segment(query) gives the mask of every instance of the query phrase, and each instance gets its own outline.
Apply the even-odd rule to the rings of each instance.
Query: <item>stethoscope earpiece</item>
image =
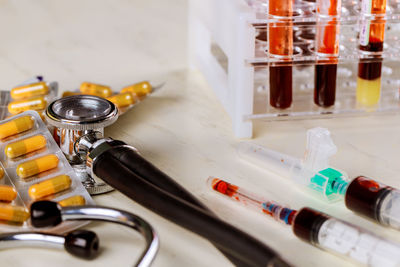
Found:
[[[89,259],[93,259],[98,255],[99,251],[99,239],[96,233],[91,231],[83,230],[76,230],[69,233],[65,236],[65,241],[64,246],[66,251],[67,251],[71,254],[80,258]]]
[[[30,210],[31,210],[31,224],[35,227],[39,228],[56,226],[62,222],[61,209],[61,205],[60,207],[58,203],[50,201],[39,201],[32,203]]]

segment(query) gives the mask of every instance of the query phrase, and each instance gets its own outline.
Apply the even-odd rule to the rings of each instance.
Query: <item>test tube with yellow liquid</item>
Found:
[[[367,107],[373,107],[379,103],[381,92],[381,81],[382,61],[381,52],[383,51],[383,47],[385,27],[385,21],[384,16],[386,12],[386,0],[362,0],[361,4],[364,17],[361,23],[360,34],[360,43],[359,48],[362,54],[366,55],[366,57],[361,59],[359,63],[358,70],[356,98],[358,104]]]

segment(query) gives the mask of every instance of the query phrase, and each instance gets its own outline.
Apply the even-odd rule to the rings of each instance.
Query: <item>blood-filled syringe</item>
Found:
[[[251,143],[246,142],[240,143],[237,150],[240,157],[258,166],[266,169],[281,176],[286,177],[310,189],[313,193],[321,198],[329,201],[344,200],[347,208],[358,214],[369,218],[382,225],[391,227],[400,231],[400,190],[385,185],[364,176],[359,176],[352,180],[350,180],[344,171],[334,168],[329,165],[329,157],[336,153],[337,149],[333,142],[327,129],[321,128],[313,128],[307,132],[307,146],[306,155],[304,159],[297,158]]]
[[[214,191],[224,195],[235,201],[239,202],[248,207],[274,218],[281,223],[292,226],[293,233],[301,240],[321,249],[346,257],[356,262],[369,266],[376,267],[387,266],[394,267],[400,265],[400,245],[378,236],[362,228],[308,207],[297,210],[291,209],[271,200],[267,200],[242,188],[215,177],[209,177],[207,183]]]

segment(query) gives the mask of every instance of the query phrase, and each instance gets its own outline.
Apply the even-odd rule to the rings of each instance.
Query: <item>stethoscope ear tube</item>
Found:
[[[249,266],[267,266],[272,263],[283,262],[275,252],[259,241],[236,228],[226,223],[200,208],[178,198],[148,182],[131,171],[110,153],[111,149],[99,155],[93,162],[92,169],[95,174],[107,183],[135,201],[162,216],[200,235],[221,247],[230,254],[235,256]]]
[[[98,255],[99,249],[99,240],[95,232],[83,230],[76,230],[64,235],[36,232],[28,232],[8,233],[0,234],[0,249],[4,249],[20,247],[33,247],[56,248],[63,248],[72,255],[84,259],[93,259]]]
[[[179,198],[200,208],[214,216],[217,216],[201,202],[198,199],[170,177],[140,155],[134,147],[125,144],[121,141],[112,141],[120,143],[117,146],[113,147],[111,152],[114,158],[116,158],[122,164],[138,176],[157,187]],[[247,266],[247,264],[236,257],[235,255],[225,251],[223,247],[219,247],[218,244],[214,244],[234,265],[239,267],[243,266]]]
[[[144,267],[150,266],[154,259],[158,251],[159,245],[159,241],[158,236],[152,226],[140,217],[128,212],[116,209],[98,206],[77,206],[65,207],[63,208],[55,202],[47,201],[36,201],[31,206],[31,222],[34,227],[52,227],[64,221],[79,220],[93,220],[111,222],[126,226],[139,232],[144,238],[146,242],[146,246],[135,266]]]

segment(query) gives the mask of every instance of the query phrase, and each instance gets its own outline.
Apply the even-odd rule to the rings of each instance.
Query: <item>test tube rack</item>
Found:
[[[360,16],[361,2],[353,0],[342,0],[341,16],[339,20],[340,30],[335,106],[324,108],[315,105],[313,100],[314,88],[314,67],[318,56],[313,52],[316,20],[315,9],[315,0],[294,0],[293,11],[293,47],[294,53],[290,63],[293,67],[293,102],[289,109],[277,109],[269,105],[269,66],[277,61],[268,54],[268,25],[270,21],[268,15],[268,0],[189,0],[189,64],[202,72],[208,82],[232,119],[234,134],[241,138],[252,137],[253,120],[273,121],[318,118],[330,118],[348,116],[395,113],[400,111],[399,89],[400,85],[400,0],[387,0],[384,48],[380,56],[383,60],[381,83],[381,96],[378,104],[372,108],[361,106],[356,102],[357,71],[359,60],[364,57],[359,48],[360,25],[365,19]]]

